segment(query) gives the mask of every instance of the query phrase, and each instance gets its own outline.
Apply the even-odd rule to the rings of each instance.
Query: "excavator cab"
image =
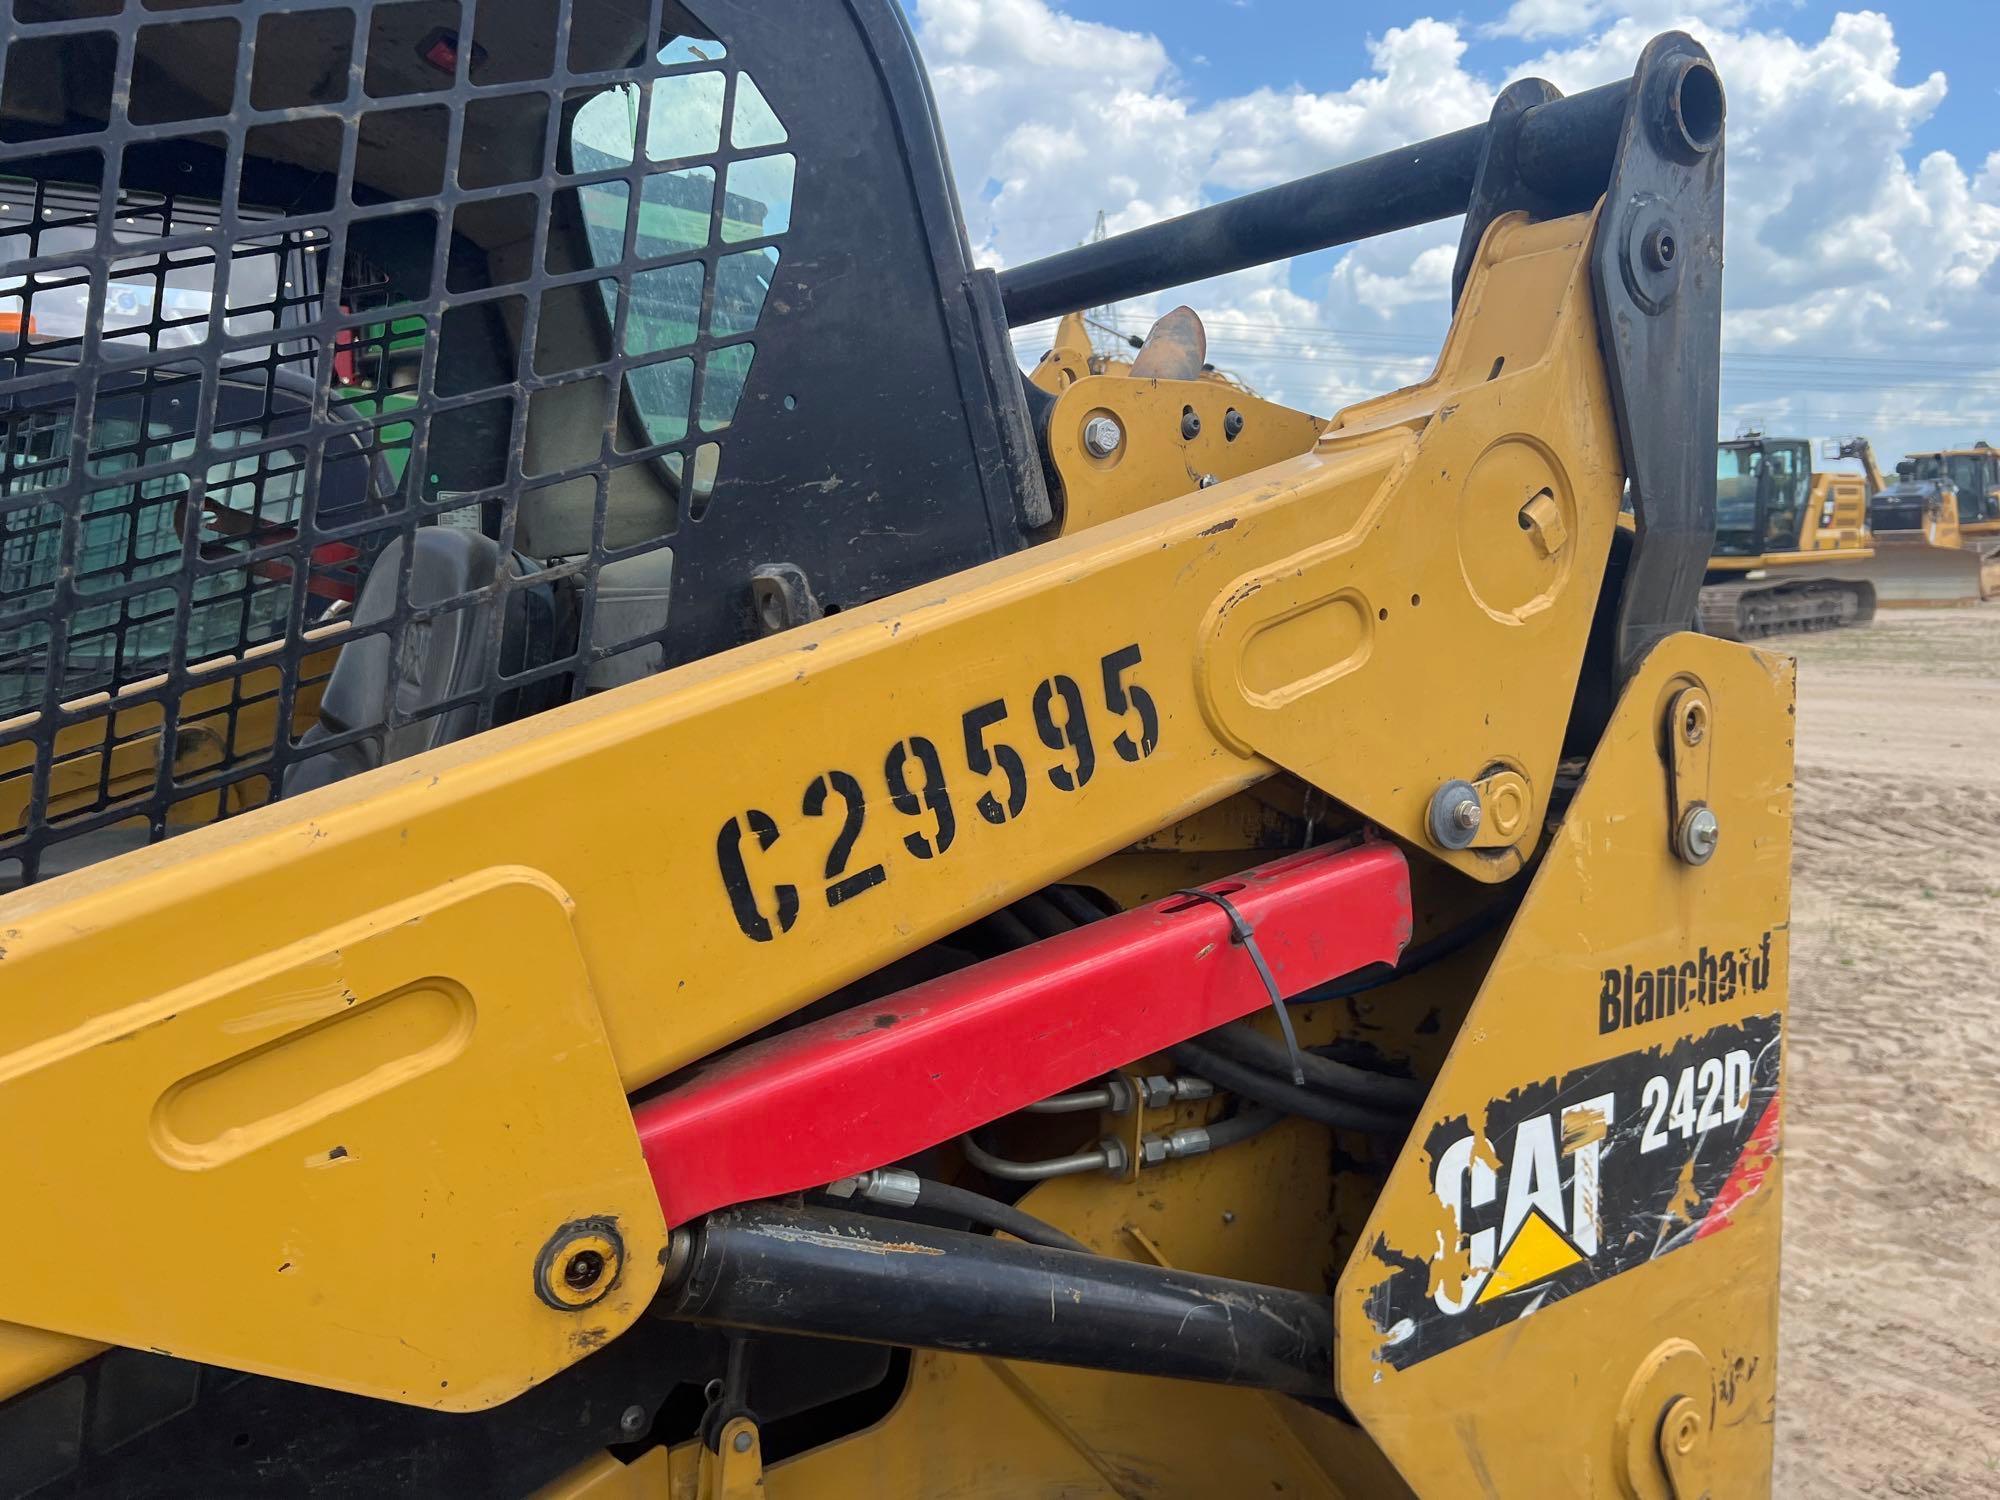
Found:
[[[1707,53],[1678,32],[1649,43],[1629,78],[1575,96],[1523,79],[1481,124],[1000,273],[973,266],[921,61],[890,0],[12,0],[0,69],[0,1172],[17,1232],[0,1244],[0,1495],[360,1492],[579,1495],[1759,1493],[1769,1486],[1786,998],[1791,686],[1786,664],[1688,631],[1714,536],[1725,102]],[[1211,377],[1193,312],[1165,316],[1125,371],[1023,381],[1008,330],[1422,223],[1464,217],[1450,332],[1428,379],[1327,415],[1294,411]]]
[[[1753,556],[1797,549],[1811,472],[1811,447],[1802,440],[1777,440],[1754,436],[1718,444],[1716,553],[1722,556]]]

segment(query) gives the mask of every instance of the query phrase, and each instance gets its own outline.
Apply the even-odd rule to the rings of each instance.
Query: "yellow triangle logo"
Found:
[[[1531,1210],[1477,1298],[1480,1304],[1531,1285],[1583,1260],[1581,1253],[1553,1227],[1539,1210]]]

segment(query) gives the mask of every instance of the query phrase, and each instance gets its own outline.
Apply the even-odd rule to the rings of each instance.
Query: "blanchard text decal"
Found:
[[[1707,1006],[1765,992],[1770,982],[1772,935],[1767,929],[1756,944],[1712,951],[1704,944],[1696,956],[1650,968],[1627,966],[1602,970],[1598,1020],[1601,1035],[1672,1018],[1697,1004]]]
[[[1740,1206],[1761,1190],[1777,1151],[1781,1017],[1755,1016],[1664,1047],[1632,1052],[1515,1091],[1488,1104],[1478,1129],[1464,1115],[1433,1125],[1424,1141],[1439,1225],[1434,1245],[1393,1247],[1379,1238],[1372,1251],[1389,1272],[1369,1293],[1369,1315],[1381,1339],[1377,1358],[1403,1369],[1726,1227]]]

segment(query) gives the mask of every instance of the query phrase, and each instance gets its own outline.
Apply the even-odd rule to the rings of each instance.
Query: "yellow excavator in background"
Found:
[[[973,268],[921,61],[890,0],[608,0],[86,8],[19,0],[0,39],[0,567],[0,1183],[0,1496],[535,1495],[548,1497],[1766,1495],[1776,1369],[1792,769],[1790,664],[1689,630],[1714,537],[1725,107],[1708,55],[1679,32],[1651,41],[1630,78],[1568,98],[1538,79],[1509,85],[1485,123],[996,274]],[[1318,418],[1204,377],[1195,315],[1165,317],[1124,373],[1025,381],[1007,328],[1463,214],[1450,330],[1428,379]]]
[[[1770,437],[1754,430],[1716,446],[1717,526],[1700,607],[1701,628],[1724,639],[1745,640],[1776,633],[1865,623],[1873,618],[1879,597],[1868,568],[1875,555],[1869,525],[1869,497],[1882,486],[1869,443],[1861,437],[1827,445],[1826,458],[1861,460],[1863,475],[1814,469],[1811,444],[1805,439]]]

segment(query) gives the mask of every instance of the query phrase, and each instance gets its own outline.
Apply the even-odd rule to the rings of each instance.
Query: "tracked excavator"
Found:
[[[540,0],[142,6],[18,0],[0,32],[0,684],[0,1183],[0,1495],[729,1495],[1764,1495],[1773,1433],[1791,782],[1789,664],[1689,630],[1713,536],[1725,98],[1702,47],[1672,32],[1648,44],[1629,79],[1568,97],[1536,79],[1508,86],[1486,122],[998,274],[973,268],[912,34],[886,0]],[[1462,214],[1451,327],[1428,379],[1320,418],[1191,374],[1193,315],[1158,330],[1126,375],[1025,382],[1007,328]]]
[[[1810,442],[1749,432],[1716,446],[1717,509],[1715,543],[1700,601],[1701,628],[1723,639],[1747,640],[1775,633],[1840,627],[1872,621],[1879,596],[1871,567],[1876,555],[1869,524],[1871,496],[1883,487],[1870,444],[1861,437],[1826,445],[1823,458],[1862,461],[1863,475],[1814,468]]]

